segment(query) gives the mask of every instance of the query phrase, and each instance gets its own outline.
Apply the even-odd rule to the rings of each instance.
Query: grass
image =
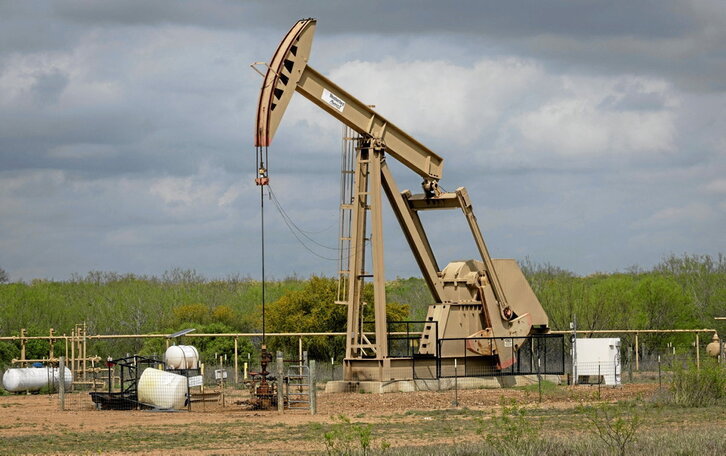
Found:
[[[504,449],[494,446],[483,445],[479,442],[468,442],[453,446],[434,445],[410,447],[395,447],[395,454],[402,456],[498,456],[519,455],[524,456],[555,455],[584,456],[609,456],[613,454],[607,446],[603,446],[597,437],[590,435],[567,437],[558,436],[528,441],[513,449]],[[643,433],[639,438],[628,450],[629,455],[663,456],[676,455],[722,455],[726,449],[726,437],[720,427],[683,433],[663,432]]]
[[[512,419],[507,421],[499,408],[497,413],[464,409],[430,410],[415,410],[385,418],[349,419],[351,432],[370,427],[367,454],[380,454],[386,445],[392,444],[389,454],[415,455],[434,454],[487,455],[492,454],[580,454],[607,455],[607,447],[583,425],[590,406],[557,410],[549,408],[519,408],[512,404]],[[317,421],[283,428],[253,421],[193,424],[184,426],[154,425],[142,428],[120,425],[101,434],[96,431],[63,428],[47,430],[48,438],[41,439],[36,435],[5,435],[0,442],[0,454],[94,453],[115,450],[141,453],[153,450],[186,449],[222,450],[280,443],[279,448],[300,448],[297,444],[307,442],[306,448],[319,448],[307,452],[315,455],[325,450],[324,435],[344,435],[338,417],[324,422]],[[627,454],[695,454],[704,455],[726,454],[726,435],[723,431],[724,420],[722,407],[688,408],[643,403],[638,405],[642,425]],[[522,437],[514,446],[508,446],[507,435],[510,431]],[[357,446],[360,436],[351,445],[351,454],[363,454]],[[432,442],[440,442],[435,446],[426,446]],[[523,418],[517,414],[524,409]],[[621,407],[616,404],[605,407]]]
[[[259,421],[248,417],[211,423],[199,422],[181,425],[153,424],[139,427],[119,413],[119,423],[101,433],[76,424],[44,426],[44,439],[36,434],[18,434],[19,430],[33,425],[20,420],[0,429],[0,454],[19,454],[96,453],[114,450],[140,454],[155,450],[217,451],[221,453],[262,448],[261,452],[279,451],[285,454],[328,454],[477,455],[541,454],[596,455],[617,454],[616,448],[605,440],[587,423],[597,419],[599,424],[627,425],[637,411],[638,426],[635,435],[622,446],[628,454],[661,455],[691,454],[706,455],[726,454],[726,419],[722,403],[701,407],[685,407],[671,402],[647,398],[611,403],[598,402],[579,391],[548,385],[543,387],[543,396],[568,399],[558,406],[530,401],[526,404],[506,401],[486,409],[452,408],[430,410],[418,409],[381,416],[359,413],[343,418],[339,416],[306,418],[294,425],[267,420]],[[533,385],[521,389],[532,394]],[[13,413],[9,406],[2,413]]]
[[[726,403],[726,368],[719,365],[713,360],[705,360],[703,366],[699,369],[692,365],[687,368],[677,366],[673,374],[673,379],[669,389],[670,395],[665,397],[673,404],[688,407],[700,407]]]

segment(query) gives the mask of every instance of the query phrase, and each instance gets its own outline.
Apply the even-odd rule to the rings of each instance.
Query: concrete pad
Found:
[[[456,386],[460,389],[492,389],[518,387],[537,384],[537,375],[523,375],[521,376],[481,377],[472,377],[446,378],[425,380],[421,379],[414,380],[378,381],[330,381],[325,384],[325,393],[358,392],[381,394],[395,392],[438,391],[452,390]],[[543,375],[541,380],[561,384],[560,376],[554,375]]]

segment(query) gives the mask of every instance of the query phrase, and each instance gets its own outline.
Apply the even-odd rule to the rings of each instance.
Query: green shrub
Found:
[[[600,440],[606,444],[608,448],[623,456],[627,454],[626,450],[635,440],[641,421],[636,411],[635,404],[626,404],[628,403],[614,406],[604,405],[598,407],[590,408],[585,415],[591,430]]]
[[[476,418],[477,426],[476,432],[483,437],[484,441],[488,444],[504,453],[523,452],[530,446],[538,443],[540,439],[540,422],[532,416],[528,415],[526,410],[517,404],[516,400],[508,401],[502,397],[500,413],[490,419]]]
[[[674,369],[672,381],[670,387],[670,400],[673,404],[688,407],[701,407],[719,404],[726,399],[726,368],[719,366],[714,360],[704,360],[699,370],[694,364],[686,368],[678,366]]]
[[[338,420],[329,431],[325,432],[323,436],[327,454],[330,456],[344,456],[356,454],[368,455],[371,449],[372,439],[372,424],[353,423],[347,416],[339,415]],[[390,445],[387,442],[382,442],[381,448],[384,452]]]

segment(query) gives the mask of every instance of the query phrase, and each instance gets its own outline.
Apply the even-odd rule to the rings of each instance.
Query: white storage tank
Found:
[[[44,367],[42,368],[11,368],[4,372],[3,379],[3,386],[7,391],[12,392],[37,391],[44,387],[52,385],[53,388],[57,389],[59,384],[60,377],[58,368]],[[70,369],[65,369],[64,381],[65,389],[69,390],[73,381],[73,377]]]
[[[199,366],[199,355],[197,350],[194,346],[186,345],[175,345],[169,347],[166,351],[164,357],[167,369],[197,369]]]
[[[576,368],[577,382],[580,383],[583,377],[592,377],[596,378],[596,383],[598,376],[602,378],[602,382],[606,385],[621,385],[621,379],[620,346],[621,345],[620,338],[576,338]]]
[[[157,407],[161,409],[182,409],[185,407],[186,395],[188,391],[187,381],[187,377],[153,368],[147,368],[143,372],[138,381],[137,387],[138,401],[145,404],[149,404]]]

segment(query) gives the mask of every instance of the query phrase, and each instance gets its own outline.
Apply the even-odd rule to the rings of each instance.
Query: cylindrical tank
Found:
[[[3,387],[10,392],[37,391],[44,387],[52,384],[54,388],[58,388],[60,376],[58,368],[45,367],[47,368],[12,368],[7,370],[3,376]],[[64,384],[66,389],[70,389],[73,379],[70,369],[65,369]]]
[[[165,362],[168,369],[197,369],[199,366],[199,355],[197,350],[194,346],[184,345],[175,345],[168,348],[165,353]]]
[[[711,342],[706,346],[706,351],[710,356],[714,357],[718,357],[721,351],[721,347],[719,337],[716,332],[713,337]]]
[[[137,388],[139,402],[152,405],[162,409],[182,409],[185,405],[186,394],[188,390],[187,381],[186,377],[161,370],[153,368],[147,368],[143,372],[138,381]]]

